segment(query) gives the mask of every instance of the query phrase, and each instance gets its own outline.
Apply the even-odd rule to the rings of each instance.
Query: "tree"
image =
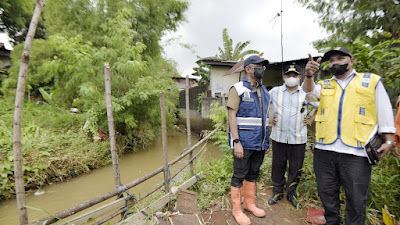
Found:
[[[302,4],[320,15],[319,19],[320,25],[333,34],[329,38],[316,42],[316,47],[322,47],[329,43],[336,43],[333,45],[339,45],[345,43],[351,43],[358,37],[365,40],[372,44],[376,44],[383,40],[387,40],[392,38],[396,39],[400,38],[400,1],[396,0],[381,0],[377,1],[371,0],[317,0],[313,1],[309,0],[297,0]]]
[[[233,47],[233,42],[231,38],[229,37],[228,32],[226,28],[224,28],[223,31],[223,48],[219,47],[219,49],[218,47],[220,54],[216,56],[221,59],[228,60],[242,60],[246,55],[253,54],[258,54],[261,56],[263,54],[255,50],[248,50],[244,51],[244,49],[252,42],[248,41],[243,42],[245,43],[239,42],[236,44],[234,50]]]
[[[31,88],[31,94],[40,97],[42,92],[51,95],[51,103],[65,108],[78,107],[81,111],[86,112],[94,134],[97,130],[96,123],[106,131],[107,124],[104,95],[103,63],[108,61],[111,67],[113,103],[116,130],[126,140],[120,140],[135,146],[150,144],[151,139],[156,137],[160,127],[159,92],[165,92],[166,107],[170,112],[175,110],[178,92],[171,78],[178,73],[171,63],[162,58],[159,40],[162,34],[167,30],[174,30],[179,22],[183,20],[183,12],[187,7],[187,3],[177,0],[166,0],[158,4],[148,0],[49,0],[44,9],[45,26],[47,33],[47,39],[35,39],[31,51],[31,61],[27,86]],[[16,45],[12,54],[13,65],[10,70],[10,75],[2,84],[2,91],[7,98],[12,97],[15,91],[19,62],[18,57],[21,53],[22,45]],[[167,113],[167,120],[170,127],[175,120],[174,113]]]
[[[202,63],[200,57],[198,57],[199,59],[196,61],[197,67],[195,67],[192,69],[196,72],[192,73],[193,76],[197,76],[201,78],[198,83],[200,85],[205,85],[209,84],[210,80],[210,66]]]
[[[392,99],[397,99],[397,97],[400,92],[400,47],[394,47],[396,46],[400,46],[400,39],[393,39],[382,42],[376,45],[370,45],[363,40],[357,38],[350,47],[350,49],[353,53],[354,57],[356,58],[356,62],[354,66],[356,70],[362,72],[366,71],[374,73],[383,76],[383,82],[385,86],[389,91],[389,95],[391,95]]]
[[[7,33],[10,38],[11,38],[13,43],[17,44],[23,42],[26,36],[33,11],[35,5],[35,1],[31,0],[2,0],[0,3],[0,32]],[[35,34],[35,38],[45,38],[45,32],[43,24],[43,21],[40,20]]]

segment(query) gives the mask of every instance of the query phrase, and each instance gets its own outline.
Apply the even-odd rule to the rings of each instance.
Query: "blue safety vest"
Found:
[[[239,138],[244,150],[254,150],[259,151],[269,149],[269,140],[268,117],[268,113],[267,113],[270,100],[270,96],[265,87],[259,83],[262,102],[262,113],[261,110],[260,103],[256,89],[252,86],[246,76],[242,81],[237,83],[234,86],[240,98],[240,103],[236,118],[238,126]],[[230,130],[229,132],[229,142],[232,149],[233,147],[233,140]]]

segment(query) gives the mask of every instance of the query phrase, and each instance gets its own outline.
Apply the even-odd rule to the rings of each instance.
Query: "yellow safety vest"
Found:
[[[340,138],[345,145],[356,148],[362,149],[373,129],[377,123],[377,118],[375,100],[375,88],[381,77],[370,73],[357,73],[343,90],[335,79],[328,79],[318,82],[322,86],[320,103],[315,121],[316,121],[316,142],[320,144],[331,144]]]

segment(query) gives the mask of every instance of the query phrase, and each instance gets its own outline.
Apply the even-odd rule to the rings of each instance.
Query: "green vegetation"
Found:
[[[264,54],[254,50],[243,50],[251,43],[250,41],[240,42],[237,43],[233,49],[233,42],[231,38],[229,37],[228,32],[226,28],[224,28],[222,38],[223,36],[223,48],[219,47],[219,53],[216,57],[220,59],[227,60],[243,60],[243,59],[246,55],[253,54],[258,54],[261,56]]]
[[[173,64],[162,57],[162,48],[158,42],[166,31],[174,31],[179,23],[184,20],[183,14],[189,4],[179,0],[167,0],[159,2],[148,0],[56,0],[47,1],[43,11],[41,25],[45,27],[46,34],[33,41],[28,72],[26,96],[32,100],[25,102],[23,120],[23,151],[26,188],[35,188],[47,183],[61,180],[110,163],[109,148],[107,142],[92,142],[91,138],[98,135],[97,130],[99,128],[107,133],[108,128],[105,102],[104,63],[108,61],[110,65],[114,121],[120,154],[127,149],[137,150],[149,145],[160,132],[161,121],[159,102],[159,93],[163,91],[165,99],[167,126],[171,130],[176,121],[178,90],[171,78],[179,74]],[[3,182],[0,188],[0,199],[14,195],[12,137],[13,105],[23,43],[15,46],[11,55],[12,65],[7,76],[1,78],[0,115],[0,174]],[[13,30],[17,33],[23,30],[33,11],[34,1],[28,0],[2,1],[0,5],[0,29],[8,31]],[[68,110],[72,107],[78,108],[79,114],[71,114]],[[13,17],[6,17],[16,10],[21,10]],[[12,36],[18,44],[17,36]]]
[[[383,0],[379,1],[367,0],[339,0],[335,1],[323,0],[296,0],[309,9],[319,14],[319,24],[332,34],[330,37],[324,40],[320,40],[317,42],[317,46],[321,47],[329,45],[336,46],[345,43],[351,44],[355,40],[358,38],[365,40],[373,45],[389,39],[400,39],[400,3],[396,0]]]
[[[35,4],[35,1],[31,0],[2,0],[0,3],[0,32],[7,33],[15,44],[22,43],[25,39],[33,12]],[[35,38],[45,38],[45,30],[43,24],[43,20],[39,20],[39,22],[35,36]]]
[[[24,171],[25,184],[27,189],[37,188],[49,183],[62,181],[73,176],[81,174],[110,163],[111,161],[108,142],[92,142],[88,135],[90,131],[82,129],[86,119],[84,114],[71,114],[70,112],[51,105],[36,105],[36,102],[31,101],[26,104],[23,119],[23,136],[22,141],[23,145]],[[14,196],[13,160],[12,141],[12,116],[13,108],[0,98],[0,158],[2,162],[0,165],[0,178],[2,185],[0,188],[0,199]]]

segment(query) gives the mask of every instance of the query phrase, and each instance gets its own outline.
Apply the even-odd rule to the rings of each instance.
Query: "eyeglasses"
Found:
[[[253,69],[258,68],[263,68],[264,72],[266,69],[266,67],[264,66],[248,66]]]

